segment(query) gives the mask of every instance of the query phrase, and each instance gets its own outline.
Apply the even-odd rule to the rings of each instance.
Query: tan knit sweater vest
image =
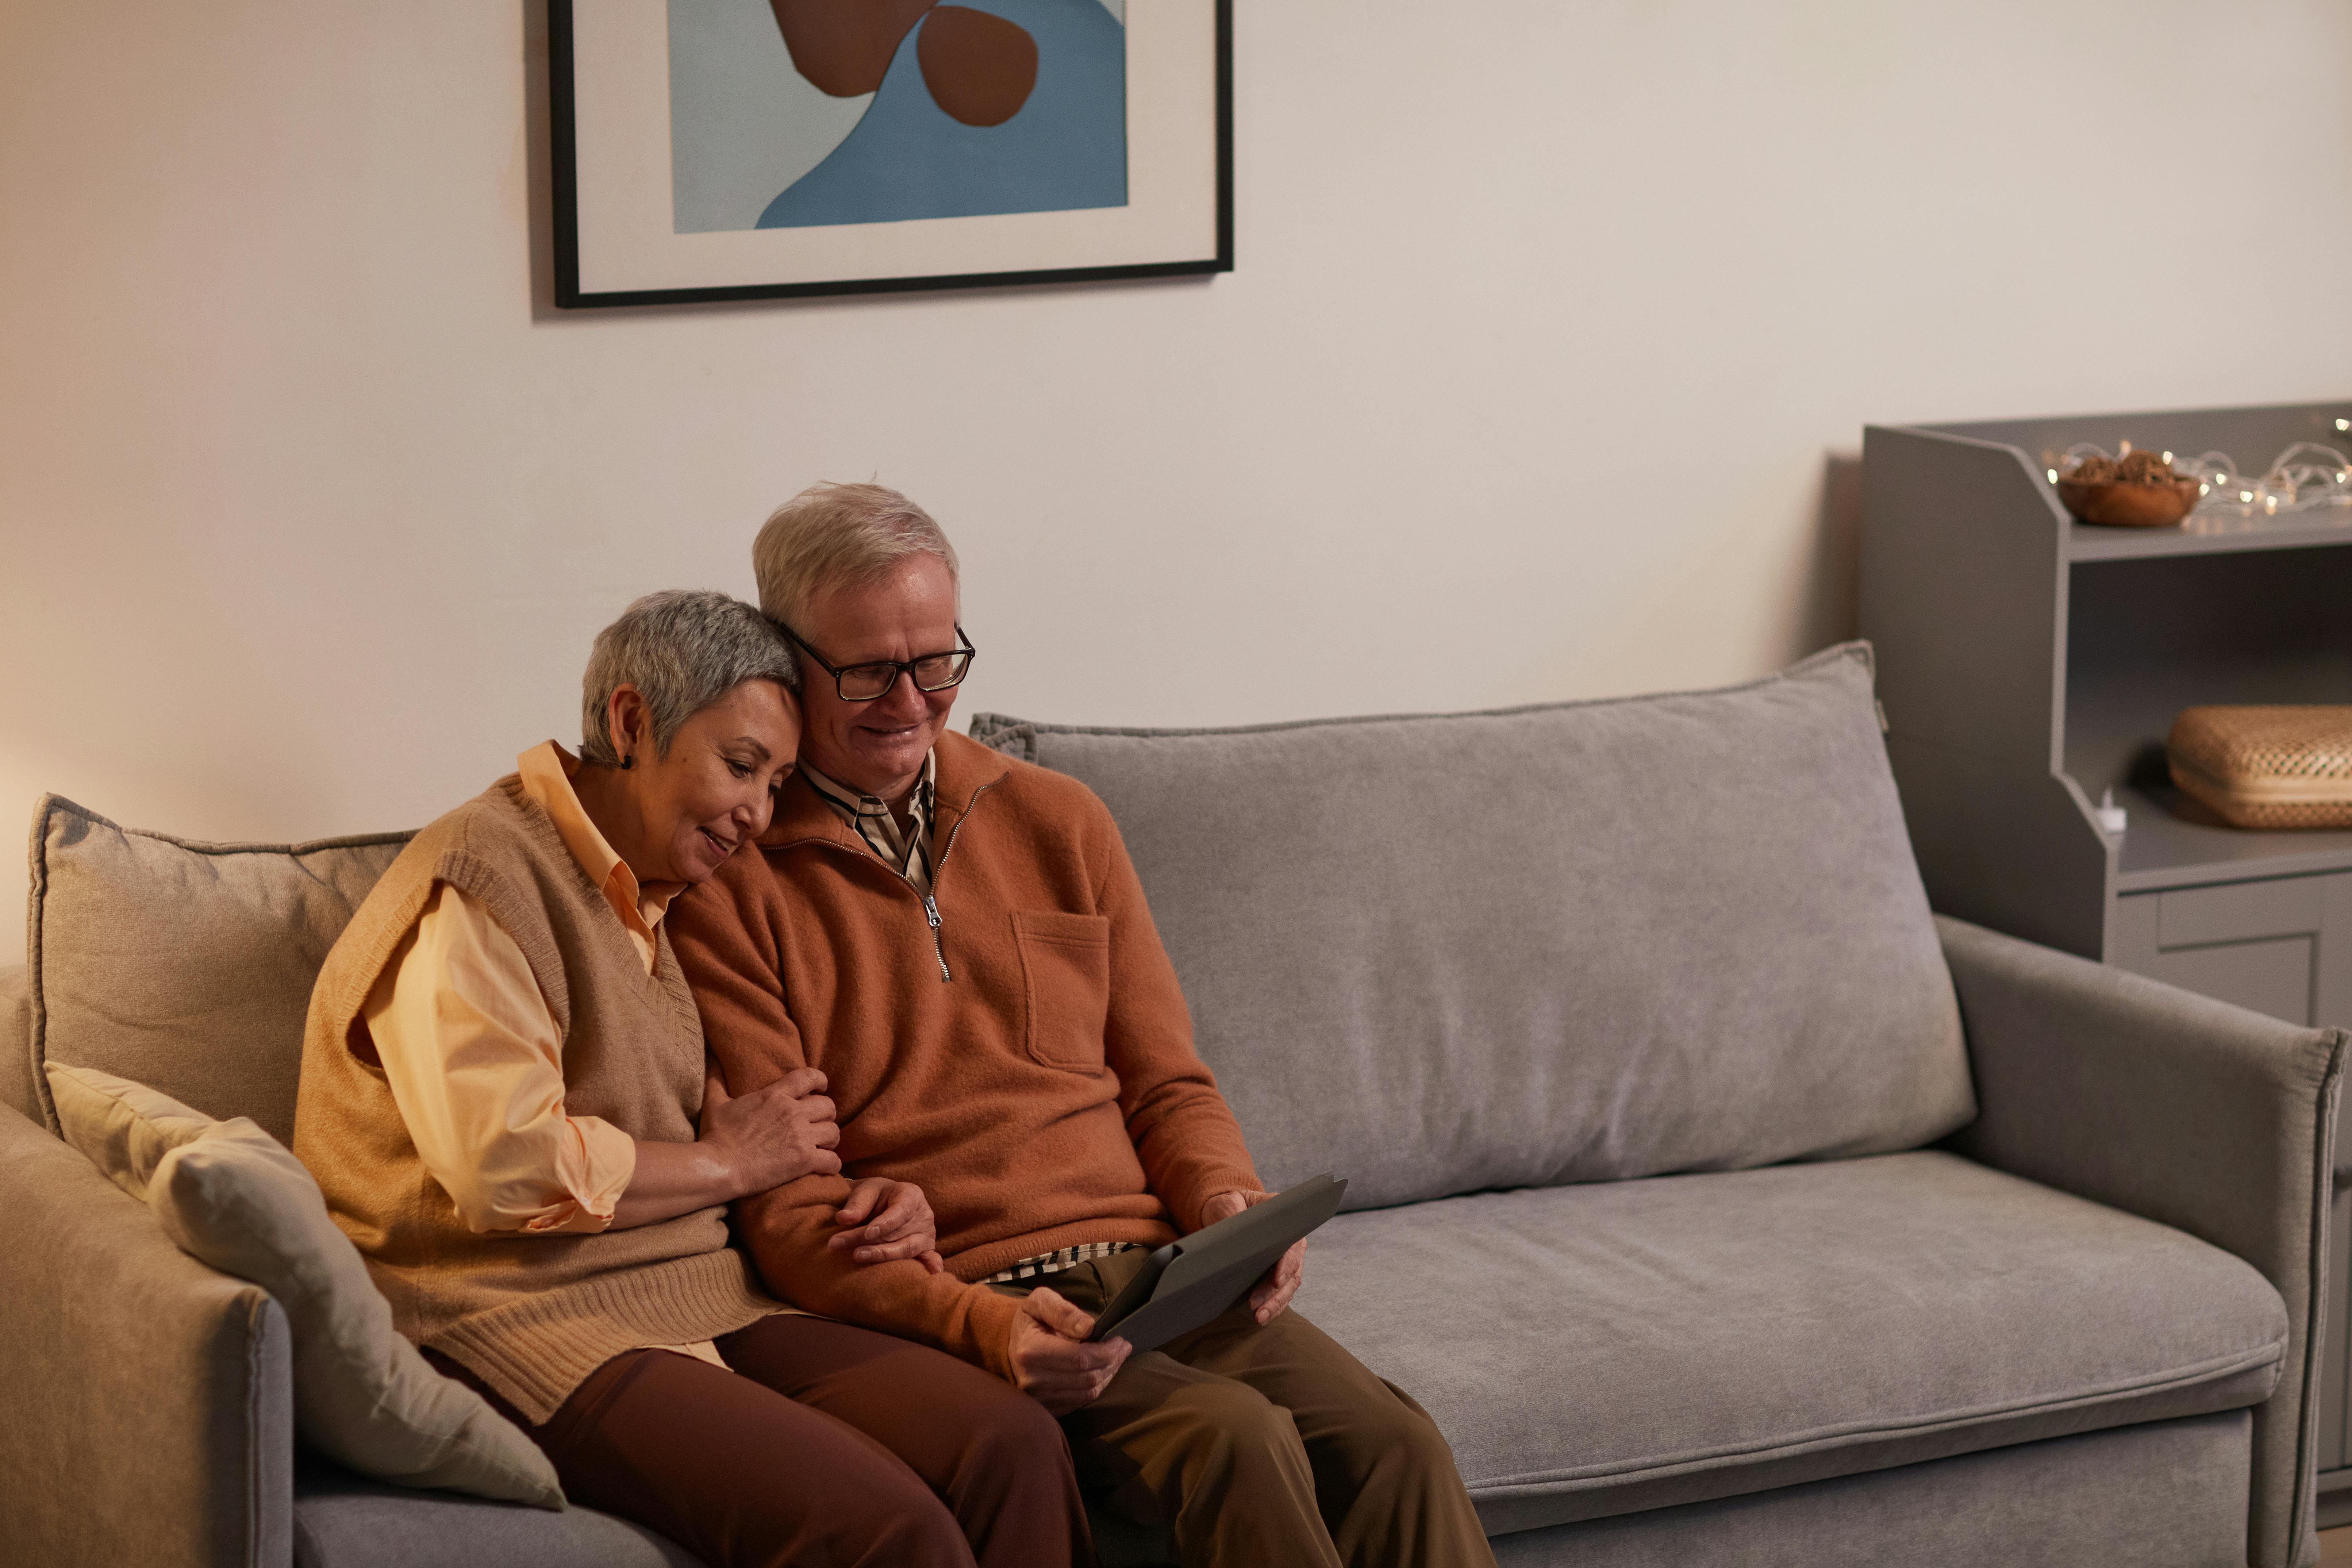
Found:
[[[619,919],[569,852],[551,820],[511,775],[420,832],[377,883],[324,963],[309,1009],[295,1131],[294,1151],[318,1179],[337,1223],[358,1247],[405,1337],[463,1363],[535,1423],[544,1423],[597,1365],[631,1348],[700,1342],[743,1327],[776,1307],[756,1289],[743,1256],[730,1247],[724,1207],[715,1206],[656,1224],[586,1236],[472,1232],[415,1152],[361,1017],[365,1000],[437,884],[446,882],[481,902],[524,954],[562,1036],[566,1112],[602,1118],[640,1141],[693,1142],[702,1094],[705,1053],[697,1011],[664,933],[651,977]]]

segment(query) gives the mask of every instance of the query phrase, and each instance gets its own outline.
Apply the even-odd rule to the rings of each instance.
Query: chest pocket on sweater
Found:
[[[1024,979],[1025,1047],[1034,1059],[1050,1067],[1091,1074],[1104,1068],[1104,1030],[1108,1014],[1109,919],[1061,911],[1014,911],[1012,919]]]

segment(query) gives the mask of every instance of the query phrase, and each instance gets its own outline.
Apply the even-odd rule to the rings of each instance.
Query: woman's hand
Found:
[[[827,1244],[833,1251],[851,1251],[856,1262],[867,1264],[900,1259],[919,1259],[929,1273],[941,1273],[944,1264],[936,1247],[936,1226],[932,1210],[919,1185],[877,1177],[855,1180],[848,1199],[835,1214],[835,1224],[849,1227],[834,1236]]]
[[[611,1224],[616,1229],[655,1223],[771,1189],[807,1173],[833,1174],[840,1171],[835,1104],[823,1095],[824,1074],[804,1068],[741,1098],[730,1097],[716,1069],[707,1073],[698,1140],[691,1143],[637,1141],[635,1167],[628,1186],[616,1204]]]
[[[1056,1417],[1066,1415],[1097,1399],[1132,1351],[1129,1342],[1115,1337],[1100,1342],[1087,1342],[1096,1320],[1053,1290],[1040,1287],[1024,1298],[1008,1336],[1007,1356],[1017,1385]]]
[[[808,1174],[835,1174],[841,1170],[835,1103],[822,1093],[828,1082],[823,1073],[804,1067],[741,1097],[730,1097],[719,1074],[713,1072],[707,1080],[700,1119],[700,1142],[719,1157],[732,1174],[736,1197],[763,1192]]]
[[[1264,1326],[1286,1310],[1303,1279],[1303,1261],[1306,1240],[1302,1238],[1291,1246],[1254,1288],[1247,1300],[1256,1324]],[[1213,1195],[1203,1205],[1203,1225],[1213,1224],[1269,1199],[1273,1194],[1230,1191]]]

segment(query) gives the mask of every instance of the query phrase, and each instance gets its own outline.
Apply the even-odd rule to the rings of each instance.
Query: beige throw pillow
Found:
[[[46,1073],[65,1140],[133,1198],[145,1202],[155,1169],[167,1152],[225,1124],[143,1085],[90,1069],[47,1062]]]
[[[435,1371],[399,1333],[356,1248],[331,1221],[315,1181],[290,1152],[246,1118],[216,1122],[143,1086],[90,1069],[49,1063],[47,1072],[66,1138],[120,1185],[146,1200],[167,1235],[186,1252],[215,1268],[262,1286],[281,1305],[290,1327],[298,1429],[312,1446],[355,1470],[408,1486],[444,1489],[560,1510],[565,1502],[553,1468],[539,1447],[471,1390]]]

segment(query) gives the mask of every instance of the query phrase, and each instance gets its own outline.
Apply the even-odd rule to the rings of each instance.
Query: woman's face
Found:
[[[792,694],[773,680],[748,680],[686,720],[664,756],[648,742],[631,748],[635,766],[615,776],[628,801],[634,846],[615,845],[641,882],[698,883],[713,875],[732,853],[767,829],[778,791],[793,769],[800,734],[799,709]]]

